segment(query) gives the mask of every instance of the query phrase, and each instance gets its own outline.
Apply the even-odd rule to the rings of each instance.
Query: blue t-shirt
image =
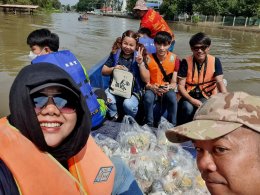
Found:
[[[146,49],[147,53],[149,54],[156,53],[156,49],[154,43],[154,39],[151,38],[147,36],[144,36],[139,38],[139,43],[143,44]]]
[[[117,65],[123,65],[129,69],[130,69],[130,68],[132,64],[134,59],[134,55],[133,55],[129,58],[125,58],[120,54],[118,61],[116,64]],[[112,53],[111,53],[108,58],[106,62],[104,64],[109,67],[113,67],[115,63],[114,61],[114,57]]]
[[[19,192],[16,184],[12,174],[8,168],[7,167],[1,159],[0,162],[0,195],[19,195]]]

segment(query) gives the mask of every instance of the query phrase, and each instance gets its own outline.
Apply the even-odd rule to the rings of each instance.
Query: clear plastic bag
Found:
[[[157,137],[157,144],[160,145],[168,145],[170,143],[166,137],[165,135],[165,131],[169,129],[175,127],[163,117],[161,117],[160,123],[159,123],[157,131],[155,133]]]
[[[96,134],[94,138],[95,138],[96,143],[100,146],[105,154],[110,157],[114,155],[119,155],[121,154],[120,145],[117,141],[113,139],[102,134]]]
[[[153,150],[156,144],[156,137],[149,128],[140,126],[133,118],[129,116],[125,116],[123,121],[121,125],[121,128],[116,140],[117,140],[123,150],[128,151],[133,154],[139,153],[150,150]]]
[[[155,131],[146,125],[140,126],[131,116],[125,116],[121,124],[115,129],[112,131],[118,131],[116,138],[113,133],[113,140],[111,135],[111,131],[103,131],[106,135],[99,135],[97,134],[95,138],[97,142],[109,156],[118,154],[128,164],[144,194],[159,195],[190,195],[197,194],[195,195],[209,194],[204,182],[201,177],[196,165],[196,161],[189,151],[184,150],[182,144],[175,144],[168,141],[165,135],[165,130],[172,128],[174,126],[162,117],[158,129]]]
[[[154,161],[152,156],[150,154],[146,154],[142,153],[143,154],[139,155],[140,154],[132,156],[131,157],[129,161],[129,166],[131,170],[132,170],[139,185],[145,193],[148,192],[155,178],[156,174],[156,165]]]

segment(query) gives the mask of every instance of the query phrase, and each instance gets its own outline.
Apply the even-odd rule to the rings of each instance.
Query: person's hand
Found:
[[[123,65],[117,65],[113,68],[124,70],[128,70],[128,68]]]
[[[200,100],[196,99],[193,99],[191,103],[195,106],[198,107],[199,107],[203,104]]]
[[[158,87],[158,91],[161,95],[168,92],[170,90],[169,85],[162,85]]]
[[[162,94],[159,90],[160,90],[159,87],[159,85],[157,84],[152,84],[148,83],[146,86],[146,88],[152,91],[159,96],[163,95]]]
[[[142,64],[143,62],[143,52],[144,48],[139,47],[138,50],[137,56],[136,57],[136,61],[138,64]]]

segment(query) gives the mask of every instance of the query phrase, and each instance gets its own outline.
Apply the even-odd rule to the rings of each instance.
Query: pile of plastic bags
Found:
[[[113,128],[113,133],[98,131],[93,135],[97,143],[108,156],[116,155],[120,155],[123,160],[127,163],[134,174],[139,185],[145,194],[158,195],[169,195],[173,194],[190,195],[209,194],[204,182],[201,177],[196,165],[196,162],[193,156],[179,144],[175,144],[168,141],[164,132],[173,126],[169,123],[163,117],[160,123],[158,129],[152,129],[147,126],[139,126],[132,117],[126,116],[118,128]]]

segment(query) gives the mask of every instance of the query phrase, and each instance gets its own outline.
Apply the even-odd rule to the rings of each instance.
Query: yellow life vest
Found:
[[[11,126],[6,118],[2,118],[0,121],[0,157],[14,176],[20,194],[29,195],[35,194],[40,195],[50,194],[57,195],[73,195],[82,194],[109,195],[112,193],[115,174],[115,169],[112,163],[109,159],[96,144],[92,137],[90,136],[86,145],[80,152],[69,160],[69,171],[68,171],[48,153],[40,151],[34,144],[20,133],[15,127]]]
[[[186,59],[188,66],[186,82],[186,89],[188,93],[192,90],[196,88],[197,86],[201,89],[202,94],[205,98],[209,98],[212,95],[217,93],[216,81],[214,80],[215,66],[215,57],[211,56],[212,55],[207,55],[207,62],[202,65],[200,73],[198,73],[198,71],[197,67],[193,61],[193,56],[190,56],[186,58]]]
[[[163,81],[164,77],[164,76],[161,71],[152,54],[151,53],[148,57],[147,63],[150,74],[150,83],[153,84],[163,85],[167,82]],[[162,64],[162,66],[166,73],[166,75],[170,75],[169,74],[174,72],[175,64],[175,63],[177,56],[174,54],[170,52],[169,51],[165,59]]]

